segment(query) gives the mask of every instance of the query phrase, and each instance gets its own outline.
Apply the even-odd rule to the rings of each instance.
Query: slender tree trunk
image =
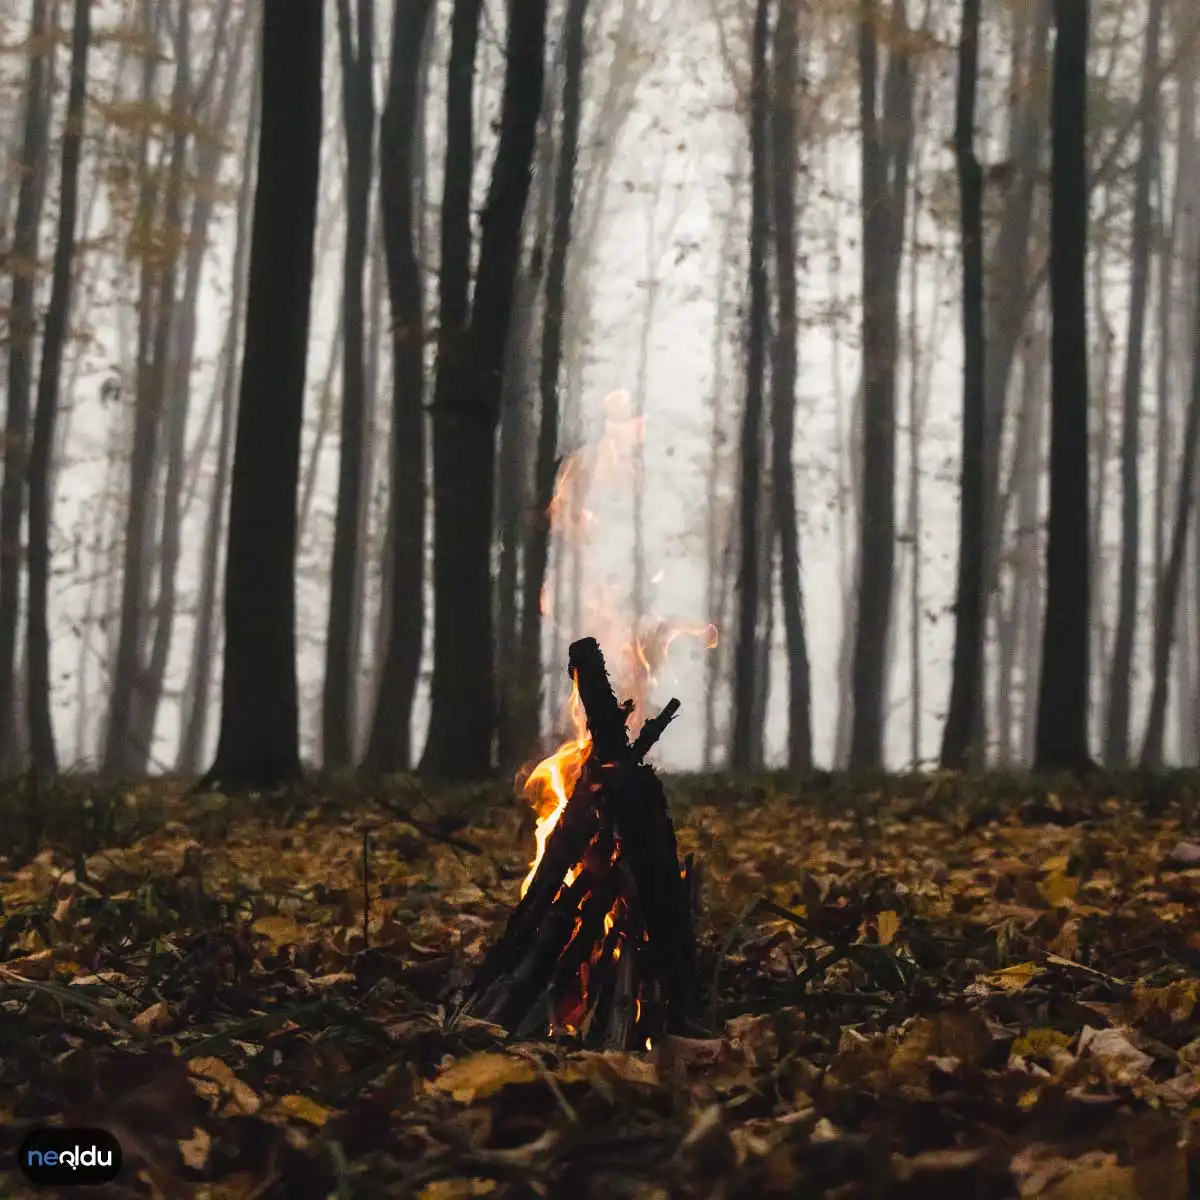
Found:
[[[889,633],[894,585],[895,529],[895,402],[898,337],[898,284],[908,186],[908,162],[912,137],[912,88],[908,50],[904,44],[908,31],[904,0],[893,0],[888,67],[884,79],[882,120],[877,106],[878,62],[877,0],[860,0],[859,40],[862,200],[863,491],[860,516],[858,615],[852,668],[854,708],[849,762],[856,767],[876,767],[883,763]]]
[[[51,5],[45,0],[33,0],[29,30],[31,45],[25,93],[25,110],[20,155],[20,176],[15,223],[9,257],[12,281],[8,320],[8,357],[3,479],[0,483],[0,767],[11,767],[16,759],[17,698],[18,694],[15,660],[20,604],[21,544],[25,499],[29,410],[36,328],[36,285],[41,217],[44,197],[50,96],[47,81],[47,60],[52,37]]]
[[[188,700],[177,770],[188,777],[198,774],[207,749],[212,669],[217,633],[216,599],[218,592],[219,553],[224,536],[228,484],[236,416],[237,372],[242,315],[248,283],[247,262],[249,256],[251,199],[259,117],[261,73],[254,70],[251,101],[240,165],[230,291],[230,303],[217,383],[211,403],[220,409],[217,460],[201,554],[200,586],[191,664],[186,692]],[[255,34],[257,55],[260,33]]]
[[[463,337],[452,323],[442,330],[434,410],[434,660],[429,737],[420,763],[424,775],[474,780],[491,775],[496,724],[491,559],[494,524],[495,443],[502,393],[503,369],[544,80],[547,0],[512,0],[506,34],[506,67],[496,155],[481,224],[480,247],[470,324]]]
[[[534,495],[524,562],[520,646],[521,676],[526,687],[519,721],[520,753],[529,753],[536,745],[542,700],[542,615],[539,601],[546,577],[550,532],[550,512],[558,461],[564,327],[567,299],[568,257],[572,240],[583,87],[587,0],[568,0],[565,16],[562,109],[545,286],[539,378],[540,408],[534,469]]]
[[[413,166],[425,143],[420,119],[423,72],[421,67],[432,0],[397,4],[393,24],[388,90],[380,122],[380,193],[392,327],[393,371],[389,530],[392,579],[385,591],[390,603],[387,645],[364,764],[376,772],[407,770],[412,760],[412,710],[420,666],[424,627],[426,477],[424,397],[424,296],[422,270],[417,254],[416,180],[423,174]]]
[[[1105,738],[1105,760],[1110,767],[1124,765],[1128,756],[1134,634],[1137,619],[1141,513],[1139,476],[1141,383],[1153,231],[1152,188],[1158,149],[1159,59],[1164,0],[1150,0],[1142,78],[1141,143],[1135,176],[1132,223],[1131,286],[1123,388],[1121,462],[1122,505],[1121,510],[1121,549],[1118,614],[1108,692],[1108,720]]]
[[[1158,583],[1152,686],[1147,725],[1141,757],[1142,767],[1158,767],[1162,761],[1170,671],[1170,659],[1176,624],[1177,607],[1187,543],[1188,524],[1194,499],[1197,452],[1200,441],[1200,321],[1196,321],[1193,333],[1193,365],[1190,397],[1186,416],[1180,470],[1177,483],[1176,510],[1165,571]],[[1197,280],[1200,285],[1200,261],[1195,268]]]
[[[974,145],[981,0],[963,0],[957,87],[955,149],[959,180],[962,253],[962,309],[964,354],[960,523],[951,693],[940,755],[942,769],[960,769],[981,765],[985,748],[981,717],[985,609],[984,598],[984,556],[985,340],[983,240],[983,176]]]
[[[232,480],[225,580],[225,637],[221,728],[216,757],[202,785],[268,788],[291,782],[300,774],[295,624],[296,497],[310,312],[322,121],[323,6],[320,0],[263,0],[261,127],[251,247],[245,341]]]
[[[746,383],[740,435],[740,484],[739,559],[734,660],[733,728],[728,764],[735,770],[749,770],[753,764],[756,652],[763,580],[760,574],[760,494],[763,471],[763,420],[768,309],[767,245],[768,235],[768,165],[769,83],[768,73],[769,0],[756,0],[753,34],[750,99],[751,196],[748,269],[749,306],[746,339]]]
[[[1086,293],[1088,182],[1086,151],[1089,0],[1055,0],[1056,29],[1052,107],[1051,227],[1050,273],[1052,318],[1050,497],[1046,559],[1047,586],[1037,727],[1036,766],[1040,769],[1078,769],[1089,763],[1088,742],[1089,655],[1088,646],[1089,583],[1088,470],[1088,355]]]
[[[787,769],[806,772],[812,765],[811,673],[805,632],[799,532],[797,528],[794,460],[797,354],[796,240],[795,229],[797,159],[797,87],[798,27],[797,0],[780,0],[774,39],[772,161],[777,301],[772,378],[772,470],[775,525],[780,547],[780,584],[788,663],[788,704]]]
[[[57,241],[52,272],[51,294],[44,332],[29,465],[29,595],[26,645],[28,717],[33,765],[39,776],[51,777],[57,773],[57,756],[52,717],[48,615],[49,543],[52,497],[48,489],[50,451],[54,444],[54,427],[59,399],[59,381],[70,312],[81,145],[85,119],[91,0],[75,0],[67,113],[61,151],[61,185]]]
[[[359,565],[365,418],[368,400],[365,389],[365,323],[364,278],[369,228],[369,208],[374,147],[374,0],[358,0],[353,21],[349,0],[337,0],[337,23],[342,73],[342,105],[347,155],[346,178],[346,240],[343,263],[343,303],[345,307],[345,329],[342,356],[342,396],[338,486],[331,573],[322,716],[323,761],[326,768],[345,768],[352,760],[354,741],[357,662],[352,660],[356,573]]]

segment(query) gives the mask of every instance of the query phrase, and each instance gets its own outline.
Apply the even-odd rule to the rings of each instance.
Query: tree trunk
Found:
[[[141,241],[140,291],[138,310],[138,346],[132,444],[128,472],[128,518],[125,532],[120,610],[102,766],[104,774],[119,775],[138,770],[138,758],[150,748],[133,746],[131,737],[143,668],[143,647],[154,544],[151,534],[159,432],[166,382],[166,353],[175,298],[175,263],[174,230],[178,228],[180,196],[187,127],[182,119],[186,106],[186,63],[177,63],[171,103],[174,132],[170,154],[162,235],[165,243],[161,261],[152,244],[157,189],[149,161],[148,134],[142,148],[143,179],[139,197],[136,232]],[[156,69],[158,27],[164,13],[147,0],[143,5],[143,26],[151,44],[146,47],[142,83],[142,103],[152,104]]]
[[[504,359],[543,87],[547,0],[512,0],[506,34],[506,67],[496,154],[481,223],[480,247],[470,325],[464,334],[453,321],[441,329],[434,411],[434,657],[429,735],[420,765],[424,774],[441,778],[478,779],[491,775],[496,724],[491,562],[494,523],[495,439],[501,404]]]
[[[746,381],[740,436],[740,482],[739,557],[733,688],[733,728],[728,763],[732,770],[750,770],[753,756],[756,660],[762,585],[760,569],[760,494],[763,471],[763,420],[768,312],[767,242],[768,238],[768,166],[769,82],[768,73],[769,0],[756,0],[753,32],[750,99],[751,205],[748,263],[749,310],[746,337]]]
[[[1051,226],[1050,271],[1052,318],[1050,492],[1046,562],[1047,583],[1035,759],[1037,769],[1081,769],[1088,764],[1089,599],[1088,454],[1088,352],[1085,273],[1088,227],[1088,177],[1086,155],[1089,0],[1055,0],[1056,29],[1052,109]]]
[[[940,755],[942,769],[960,770],[983,763],[985,740],[981,709],[984,638],[984,538],[985,358],[983,231],[983,176],[974,145],[981,0],[963,0],[956,105],[955,152],[959,177],[962,256],[962,312],[964,348],[962,454],[960,484],[960,528],[955,609],[955,632],[950,699]]]
[[[321,0],[263,0],[261,125],[251,247],[245,341],[232,480],[225,580],[225,637],[221,728],[216,757],[202,786],[268,788],[293,781],[299,774],[294,578],[296,545],[296,499],[309,325],[322,124],[323,7]]]
[[[91,38],[90,21],[91,0],[75,0],[66,123],[61,148],[61,186],[57,238],[52,273],[51,295],[46,317],[29,463],[29,592],[26,645],[28,717],[33,765],[39,777],[52,777],[58,770],[51,706],[50,646],[48,622],[49,544],[52,498],[48,486],[64,346],[70,314],[81,145],[85,118],[88,56]]]
[[[392,325],[393,383],[390,479],[391,587],[384,590],[390,601],[387,644],[364,765],[377,772],[407,770],[412,760],[411,721],[421,657],[424,623],[426,462],[424,418],[424,299],[422,271],[417,256],[414,163],[425,138],[419,122],[422,55],[433,0],[398,5],[394,16],[388,91],[380,122],[380,194]]]
[[[912,135],[912,88],[905,0],[893,0],[889,59],[883,87],[882,120],[877,106],[878,42],[876,0],[861,0],[859,29],[862,207],[863,488],[860,520],[857,624],[852,669],[854,709],[849,763],[855,767],[878,767],[883,763],[888,648],[895,554],[895,405],[898,334],[898,284],[908,186],[908,164]]]
[[[368,237],[375,118],[374,83],[374,0],[358,0],[353,21],[349,0],[337,0],[337,24],[342,76],[342,105],[346,147],[346,238],[343,263],[344,328],[338,489],[335,517],[322,712],[323,763],[326,768],[345,768],[353,758],[357,664],[352,658],[356,574],[358,569],[365,416],[368,400],[365,389],[365,322],[364,277]]]
[[[1139,476],[1141,381],[1154,219],[1151,194],[1158,151],[1159,63],[1164,0],[1150,0],[1142,78],[1141,142],[1134,180],[1129,318],[1124,369],[1122,417],[1123,426],[1120,456],[1122,493],[1119,604],[1108,692],[1108,713],[1104,759],[1109,766],[1124,766],[1128,756],[1134,634],[1138,608],[1141,509]]]
[[[20,159],[20,180],[14,231],[9,256],[12,281],[8,320],[7,404],[4,437],[4,469],[0,492],[0,767],[11,767],[16,759],[17,694],[15,655],[20,606],[21,540],[25,498],[29,409],[36,326],[36,284],[41,216],[44,198],[50,94],[46,77],[47,56],[52,40],[51,6],[44,0],[33,0],[29,29],[30,47]]]
[[[796,127],[798,32],[797,0],[780,0],[774,38],[772,160],[777,301],[772,376],[772,456],[773,506],[780,551],[780,585],[788,663],[788,701],[787,768],[793,771],[808,771],[812,765],[812,735],[810,665],[805,632],[799,533],[797,528],[794,460],[797,355],[795,185],[798,172]]]
[[[216,467],[202,549],[199,594],[191,664],[186,692],[189,706],[185,717],[177,771],[188,776],[197,775],[207,750],[209,703],[217,621],[216,600],[218,589],[219,554],[224,535],[228,483],[236,415],[237,371],[242,315],[248,282],[247,269],[250,235],[251,195],[259,120],[261,73],[254,69],[250,108],[240,164],[230,290],[230,304],[217,381],[211,403],[220,409]],[[255,35],[256,45],[261,39],[261,30]]]
[[[553,202],[544,301],[539,378],[540,407],[534,469],[534,493],[524,560],[520,644],[520,674],[523,686],[517,751],[525,755],[536,747],[542,700],[542,614],[539,602],[546,575],[550,534],[550,510],[557,472],[561,402],[560,397],[569,254],[572,239],[583,86],[587,0],[568,0],[565,16],[562,106],[558,151],[555,164]]]

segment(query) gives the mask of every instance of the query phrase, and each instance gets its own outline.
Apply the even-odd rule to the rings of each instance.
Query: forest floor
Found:
[[[484,1022],[446,1023],[447,1002],[503,927],[533,852],[532,815],[502,788],[428,798],[407,780],[364,794],[363,785],[331,782],[273,799],[190,798],[171,780],[121,787],[72,778],[36,800],[15,787],[0,804],[0,1020],[0,1162],[10,1167],[27,1132],[49,1124],[108,1129],[124,1148],[125,1169],[97,1195],[222,1198],[568,1197],[572,1200],[724,1200],[808,1197],[1040,1197],[1181,1200],[1200,1192],[1200,775],[1098,777],[1084,790],[1067,782],[936,776],[811,780],[668,779],[681,848],[703,866],[701,1030],[637,1053],[585,1051],[566,1039],[518,1044]],[[0,1176],[0,1195],[23,1196],[17,1172]]]

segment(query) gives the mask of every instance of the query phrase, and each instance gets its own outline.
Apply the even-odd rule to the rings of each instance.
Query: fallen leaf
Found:
[[[539,1077],[536,1067],[526,1059],[515,1056],[493,1053],[480,1053],[451,1065],[429,1084],[435,1090],[447,1093],[457,1102],[467,1104],[486,1097],[511,1084],[534,1082]]]
[[[290,1116],[303,1120],[315,1126],[321,1126],[325,1125],[334,1112],[308,1097],[298,1094],[287,1094],[280,1098],[277,1106]]]

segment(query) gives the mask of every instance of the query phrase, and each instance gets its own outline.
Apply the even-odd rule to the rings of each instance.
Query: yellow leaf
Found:
[[[1061,1031],[1048,1028],[1036,1028],[1028,1031],[1015,1040],[1011,1048],[1011,1053],[1026,1058],[1044,1055],[1054,1047],[1067,1048],[1071,1039]]]
[[[1043,898],[1053,907],[1060,907],[1068,905],[1074,898],[1079,886],[1079,881],[1078,877],[1069,876],[1059,871],[1055,871],[1039,882],[1038,889]]]
[[[277,914],[264,916],[255,920],[251,927],[252,931],[268,938],[274,948],[297,944],[302,938],[302,928],[293,918]]]
[[[510,1084],[533,1082],[539,1077],[534,1065],[526,1059],[494,1053],[480,1053],[452,1065],[440,1074],[430,1085],[435,1090],[447,1093],[457,1102],[468,1104],[488,1096]]]
[[[1040,966],[1033,962],[1025,962],[1002,969],[1001,971],[981,976],[980,981],[990,986],[1007,991],[1018,991],[1024,988],[1035,978],[1043,973]]]
[[[878,914],[877,921],[878,940],[880,944],[885,946],[891,944],[900,929],[900,919],[898,914],[892,910],[884,910]]]
[[[297,1094],[289,1094],[279,1098],[279,1106],[285,1113],[316,1126],[323,1126],[330,1118],[332,1111],[310,1098]]]
[[[1137,1016],[1142,1018],[1153,1013],[1165,1017],[1174,1022],[1186,1021],[1191,1017],[1200,997],[1200,982],[1191,979],[1175,981],[1164,987],[1158,988],[1147,987],[1141,982],[1134,985],[1133,999]]]
[[[495,1191],[496,1184],[494,1180],[478,1178],[455,1178],[435,1181],[425,1186],[418,1194],[418,1200],[466,1200],[470,1198],[488,1195]]]

